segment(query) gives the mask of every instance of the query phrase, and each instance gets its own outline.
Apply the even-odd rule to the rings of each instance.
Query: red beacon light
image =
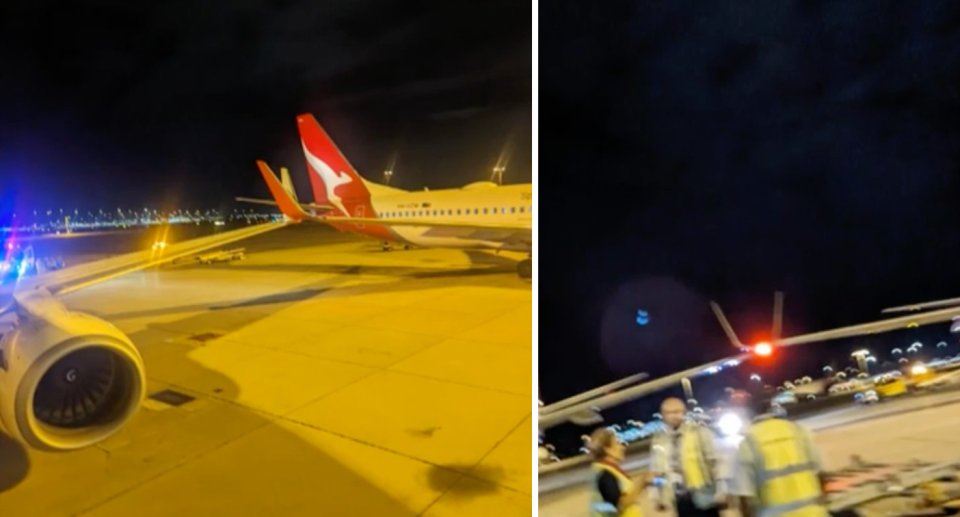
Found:
[[[753,347],[753,351],[756,355],[761,356],[770,356],[773,350],[771,344],[764,342],[759,343]]]

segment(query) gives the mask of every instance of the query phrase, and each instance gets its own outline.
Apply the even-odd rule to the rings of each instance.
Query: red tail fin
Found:
[[[296,118],[316,203],[334,205],[341,216],[351,216],[366,217],[373,216],[369,193],[362,179],[311,114],[302,114]]]

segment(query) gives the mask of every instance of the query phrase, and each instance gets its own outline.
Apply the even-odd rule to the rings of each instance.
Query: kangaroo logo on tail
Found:
[[[362,211],[366,213],[375,213],[369,205],[371,196],[365,182],[342,154],[335,144],[320,126],[311,114],[297,116],[298,128],[305,157],[316,202],[320,204],[330,204],[344,216],[355,216]]]
[[[339,209],[342,215],[350,215],[343,203],[342,198],[335,192],[339,186],[349,184],[354,180],[345,172],[336,172],[328,165],[310,152],[305,143],[301,142],[305,156],[312,169],[320,176],[326,191],[326,195],[330,203]]]

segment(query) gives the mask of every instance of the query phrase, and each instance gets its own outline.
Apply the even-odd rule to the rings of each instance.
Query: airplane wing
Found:
[[[16,283],[0,288],[0,299],[9,300],[14,292],[44,288],[52,294],[65,294],[84,288],[127,274],[156,266],[283,227],[285,223],[266,223],[172,244],[161,249],[136,252],[70,267],[48,273],[22,279]]]
[[[392,219],[353,217],[317,216],[307,213],[302,205],[295,200],[265,162],[259,160],[257,164],[280,210],[288,218],[297,222],[306,220],[332,224],[346,224],[417,227],[426,228],[432,235],[496,241],[518,241],[525,242],[532,241],[532,229],[531,225],[437,221],[409,219]]]
[[[679,383],[685,378],[694,378],[701,375],[715,372],[724,367],[732,367],[752,358],[752,354],[740,354],[701,365],[628,388],[611,394],[589,399],[579,403],[565,406],[555,410],[546,412],[541,411],[538,415],[538,427],[542,430],[558,425],[576,418],[582,418],[585,413],[597,411],[657,392]]]
[[[645,373],[639,373],[600,387],[595,388],[551,404],[540,407],[539,411],[541,415],[554,412],[566,407],[609,394],[614,390],[625,387],[646,379],[649,375]]]
[[[155,266],[283,227],[285,223],[267,223],[185,241],[159,248],[109,258],[20,279],[0,288],[0,317],[16,312],[16,319],[6,318],[4,334],[0,339],[0,371],[6,372],[15,390],[4,394],[7,411],[1,415],[5,432],[15,440],[41,450],[54,451],[76,450],[98,443],[120,430],[138,410],[146,394],[147,382],[142,356],[128,336],[107,322],[90,314],[70,311],[58,297],[123,275]],[[96,379],[96,388],[84,391],[81,399],[75,397],[75,388],[64,388],[62,382],[44,382],[53,371],[67,372],[67,385],[77,378]]]
[[[942,309],[903,316],[867,323],[848,326],[784,338],[776,338],[769,343],[778,347],[785,347],[852,337],[916,327],[922,325],[949,322],[960,316],[960,304]],[[733,346],[739,349],[745,349],[753,347],[743,343],[739,340],[718,304],[711,302],[711,307]],[[947,305],[947,301],[930,303]],[[937,305],[924,304],[932,307]]]
[[[610,394],[592,398],[576,404],[566,405],[555,410],[545,412],[541,410],[538,419],[540,430],[576,419],[583,419],[591,413],[641,397],[645,396],[680,382],[684,378],[691,378],[703,374],[712,373],[726,366],[735,366],[754,357],[754,353],[743,353],[699,366]],[[793,346],[896,330],[934,323],[949,322],[960,315],[960,306],[952,306],[944,309],[883,320],[773,340],[772,345],[780,347]],[[732,345],[739,350],[750,350],[753,346],[743,344],[736,335],[717,303],[711,301],[711,306]],[[773,335],[778,338],[781,326],[783,301],[781,293],[777,293],[775,300]]]
[[[240,202],[278,207],[278,203],[274,200],[270,200],[242,197],[236,197],[235,200]],[[331,205],[327,205],[311,203],[300,203],[300,206],[307,209],[316,211],[333,210],[335,207]]]
[[[775,342],[775,346],[792,346],[822,341],[852,337],[882,332],[886,332],[935,323],[949,322],[960,315],[960,306],[938,310],[861,324],[785,338]]]
[[[956,306],[960,306],[960,298],[954,298],[950,299],[928,302],[917,304],[888,308],[881,311],[883,314],[901,312],[921,311],[933,308]]]

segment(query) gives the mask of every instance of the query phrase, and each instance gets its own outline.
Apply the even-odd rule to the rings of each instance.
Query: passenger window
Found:
[[[516,212],[516,207],[511,207],[510,209],[510,213],[512,214]]]

